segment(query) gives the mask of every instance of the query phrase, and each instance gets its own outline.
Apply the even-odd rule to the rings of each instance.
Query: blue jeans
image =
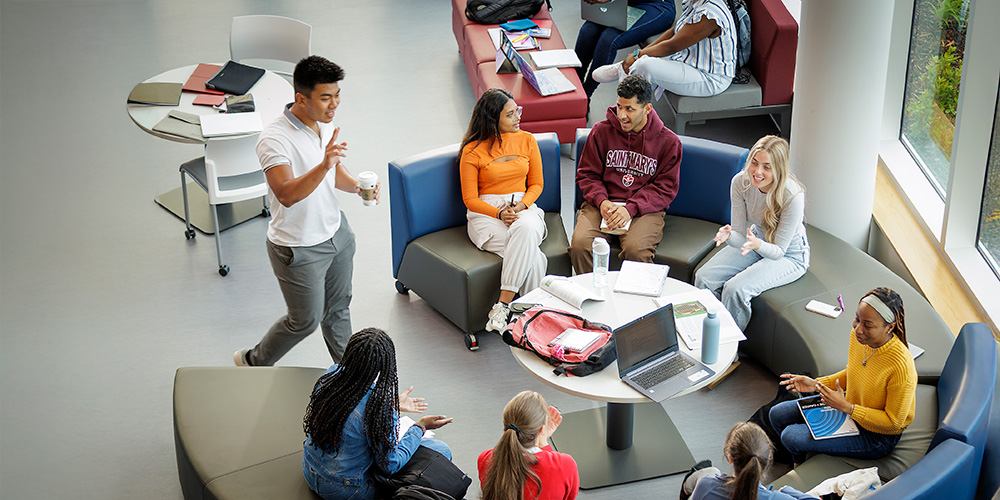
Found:
[[[872,432],[858,426],[860,434],[856,435],[818,440],[813,439],[795,401],[786,401],[775,406],[770,410],[769,419],[772,426],[781,438],[781,443],[788,449],[796,463],[804,462],[810,452],[862,459],[874,459],[888,454],[900,440],[901,434],[889,435]]]
[[[307,459],[304,464],[304,476],[310,488],[325,500],[370,500],[375,498],[376,492],[369,473],[361,477],[349,477],[340,475],[332,476],[316,469]],[[429,438],[420,440],[420,446],[425,446],[440,453],[452,461],[452,454],[448,445],[442,441],[436,439]]]
[[[593,69],[614,62],[618,50],[638,44],[650,37],[667,31],[673,24],[675,16],[675,6],[672,0],[636,4],[635,7],[647,12],[626,32],[613,28],[587,21],[581,26],[575,46],[575,51],[582,64],[577,70],[588,98],[593,94],[599,84],[592,77]]]
[[[742,256],[740,249],[727,245],[704,266],[695,273],[694,287],[708,289],[719,296],[724,305],[733,317],[740,329],[744,330],[750,319],[751,313],[751,300],[766,290],[790,283],[804,275],[809,265],[809,247],[805,236],[793,238],[782,258],[775,260],[763,258],[754,250]]]

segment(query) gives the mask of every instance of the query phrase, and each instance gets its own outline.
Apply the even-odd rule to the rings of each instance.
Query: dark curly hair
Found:
[[[644,105],[652,101],[653,93],[652,85],[642,76],[633,74],[625,77],[619,84],[617,88],[617,95],[625,99],[630,99],[635,97],[640,105]]]
[[[489,88],[478,100],[474,108],[467,131],[459,149],[460,155],[467,144],[474,142],[478,145],[481,141],[490,141],[490,147],[495,140],[498,146],[501,141],[501,135],[499,124],[502,111],[508,100],[513,99],[512,94],[503,88]]]
[[[296,65],[293,75],[293,85],[295,93],[310,97],[317,84],[323,84],[336,83],[344,79],[344,70],[338,65],[321,56],[313,55],[302,59]]]
[[[399,412],[398,385],[394,345],[388,334],[377,328],[366,328],[351,336],[338,369],[321,377],[314,387],[303,421],[303,427],[315,447],[325,453],[337,453],[341,444],[342,432],[350,414],[367,393],[371,393],[365,406],[363,432],[374,448],[377,463],[383,469],[388,466],[388,458],[396,444],[397,421],[394,417]]]
[[[904,309],[902,298],[898,293],[891,289],[886,287],[877,287],[864,295],[862,298],[873,295],[888,307],[892,312],[895,318],[890,329],[890,333],[896,336],[908,347],[908,343],[905,336]]]

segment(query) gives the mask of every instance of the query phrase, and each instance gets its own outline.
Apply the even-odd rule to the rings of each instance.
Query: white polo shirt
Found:
[[[312,246],[332,238],[340,226],[341,210],[335,192],[335,171],[331,170],[313,192],[304,199],[290,207],[282,206],[269,186],[268,195],[272,216],[269,225],[267,236],[270,241],[281,246],[297,247]],[[324,161],[325,147],[331,139],[335,126],[331,123],[318,123],[321,137],[304,124],[291,111],[288,103],[282,115],[263,129],[255,149],[264,172],[277,165],[287,164],[291,167],[293,176],[300,177]]]

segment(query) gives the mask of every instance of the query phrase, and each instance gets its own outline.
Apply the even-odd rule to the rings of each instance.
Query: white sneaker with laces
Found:
[[[484,329],[500,334],[506,328],[510,314],[509,306],[501,302],[497,302],[490,311],[488,320]]]
[[[242,349],[234,352],[234,362],[236,366],[246,367],[251,366],[248,361],[246,356],[251,349]]]
[[[621,63],[614,63],[608,65],[602,66],[595,69],[592,73],[593,78],[596,82],[603,83],[607,83],[619,80],[619,75],[621,71]]]

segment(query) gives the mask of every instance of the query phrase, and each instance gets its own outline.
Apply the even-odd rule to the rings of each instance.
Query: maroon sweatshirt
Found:
[[[634,217],[667,209],[677,193],[679,182],[679,168],[682,152],[681,142],[675,133],[665,127],[654,110],[649,113],[646,125],[637,133],[623,131],[613,105],[607,109],[607,119],[594,125],[580,158],[576,181],[586,201],[598,208],[604,200],[624,202],[629,214]]]

